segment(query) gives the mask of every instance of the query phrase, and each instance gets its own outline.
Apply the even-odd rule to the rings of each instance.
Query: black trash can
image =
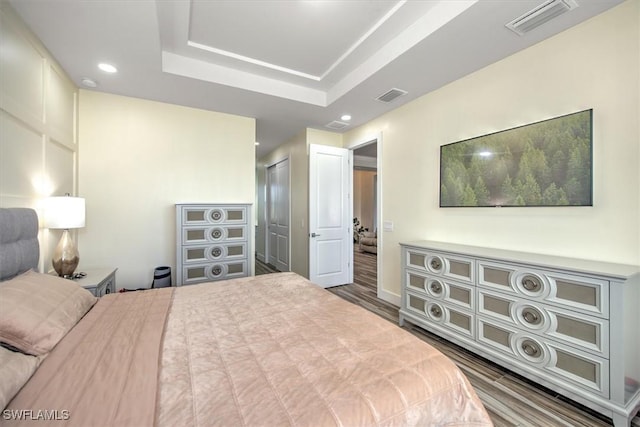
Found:
[[[172,286],[171,273],[171,268],[168,266],[160,266],[155,268],[154,272],[154,276],[152,284],[152,288],[159,288],[170,287]]]

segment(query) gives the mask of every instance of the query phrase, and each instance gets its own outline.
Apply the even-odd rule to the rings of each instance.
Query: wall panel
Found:
[[[74,194],[75,178],[75,152],[66,146],[50,140],[45,144],[45,164],[44,171],[51,183],[50,193],[54,195]]]
[[[30,207],[36,209],[42,219],[41,203],[44,198],[51,195],[62,195],[66,192],[73,194],[77,188],[76,159],[77,88],[61,69],[53,58],[6,1],[0,1],[0,200],[0,207]],[[39,236],[41,249],[40,270],[51,271],[50,256],[60,233],[42,229]]]
[[[2,187],[2,196],[16,198],[25,197],[39,191],[43,184],[42,143],[42,135],[31,128],[21,121],[4,111],[0,111],[0,168],[0,180]]]
[[[76,142],[75,137],[75,107],[77,92],[75,86],[54,66],[48,66],[49,76],[49,80],[47,86],[46,109],[46,115],[45,119],[48,133],[58,142],[66,145],[70,147],[74,147]]]
[[[42,125],[43,112],[44,76],[45,59],[26,34],[23,25],[19,19],[7,4],[3,2],[0,17],[0,41],[1,45],[0,66],[1,71],[0,76],[0,107],[28,123]]]

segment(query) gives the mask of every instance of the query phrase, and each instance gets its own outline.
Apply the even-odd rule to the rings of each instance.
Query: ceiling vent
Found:
[[[521,36],[537,27],[562,14],[578,7],[578,5],[575,0],[549,0],[521,16],[506,24],[506,27]]]
[[[376,98],[375,99],[381,102],[388,103],[394,100],[399,97],[407,94],[407,91],[395,88],[392,88],[392,89],[384,93]]]
[[[325,125],[325,127],[332,129],[337,130],[343,129],[350,125],[347,123],[335,120]]]

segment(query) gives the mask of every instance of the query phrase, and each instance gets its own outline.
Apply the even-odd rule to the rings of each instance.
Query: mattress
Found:
[[[453,362],[434,348],[399,327],[316,286],[295,273],[279,273],[182,287],[109,295],[102,298],[54,349],[6,410],[65,410],[60,425],[257,426],[463,426],[488,426],[492,424],[483,406],[466,378]],[[38,424],[31,419],[19,421],[2,419],[1,425]]]

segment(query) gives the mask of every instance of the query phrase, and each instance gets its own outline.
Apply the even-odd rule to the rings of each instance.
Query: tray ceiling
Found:
[[[393,0],[279,0],[190,0],[108,1],[66,0],[62,1],[8,0],[79,87],[84,78],[94,79],[98,85],[94,90],[253,117],[257,125],[258,156],[265,154],[307,127],[329,130],[324,126],[347,113],[354,117],[342,131],[351,129],[388,111],[581,22],[621,2],[617,0],[577,0],[578,7],[520,37],[504,26],[545,0]],[[376,97],[394,88],[409,92],[387,104],[377,101]],[[105,61],[115,64],[121,72],[106,76],[97,70],[96,63]]]

